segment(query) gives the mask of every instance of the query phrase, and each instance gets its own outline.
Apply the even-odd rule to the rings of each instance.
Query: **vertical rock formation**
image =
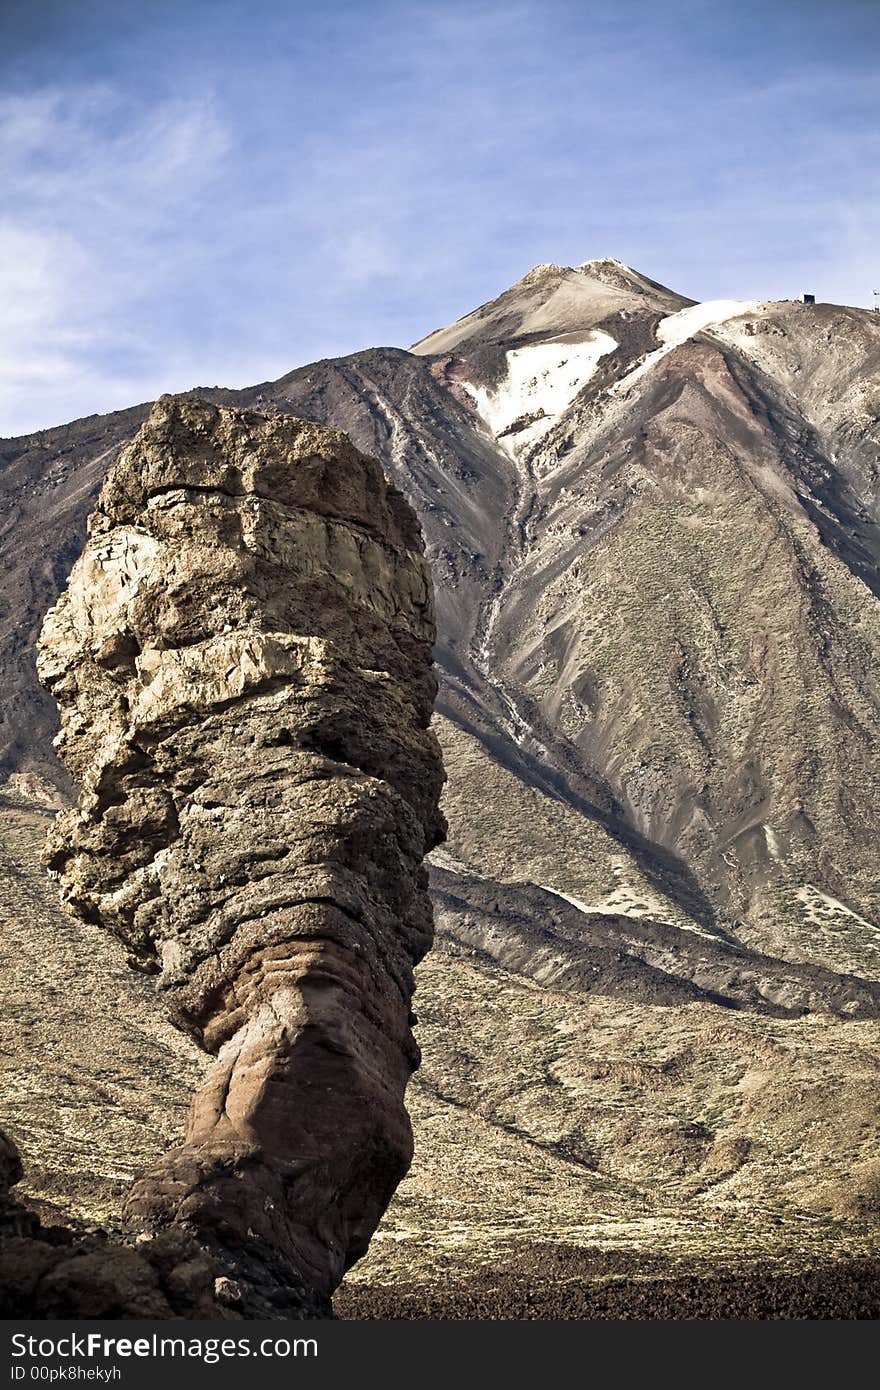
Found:
[[[420,1057],[411,1032],[413,967],[431,944],[432,926],[423,855],[442,838],[440,752],[429,724],[434,699],[432,594],[417,519],[377,465],[336,432],[302,421],[164,397],[108,475],[67,590],[45,619],[38,672],[61,708],[58,752],[80,787],[79,805],[56,820],[46,854],[69,908],[124,941],[133,966],[153,972],[172,1019],[216,1057],[193,1101],[185,1140],[133,1186],[125,1216],[141,1232],[181,1227],[215,1250],[236,1251],[326,1295],[362,1253],[411,1158],[412,1142],[403,1091]]]

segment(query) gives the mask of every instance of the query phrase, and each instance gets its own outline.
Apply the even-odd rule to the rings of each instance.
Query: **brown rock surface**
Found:
[[[120,937],[137,968],[153,973],[173,1020],[217,1058],[193,1101],[184,1141],[135,1183],[125,1208],[128,1225],[144,1232],[180,1226],[214,1249],[239,1252],[327,1295],[361,1254],[412,1156],[412,1137],[402,1097],[419,1055],[410,1030],[414,966],[431,943],[432,926],[423,856],[442,836],[440,751],[429,724],[435,691],[431,589],[416,518],[373,461],[358,453],[341,434],[304,422],[165,397],[108,475],[67,590],[46,618],[40,646],[39,673],[62,710],[58,752],[80,786],[79,805],[58,818],[49,839],[48,862],[72,911]]]
[[[134,1243],[119,1231],[44,1225],[34,1212],[16,1201],[9,1192],[22,1175],[22,1163],[15,1144],[0,1131],[0,1318],[182,1318],[239,1319],[246,1317],[295,1318],[327,1316],[327,1300],[305,1285],[292,1282],[273,1261],[258,1261],[244,1251],[209,1249],[204,1241],[176,1228],[139,1236]]]

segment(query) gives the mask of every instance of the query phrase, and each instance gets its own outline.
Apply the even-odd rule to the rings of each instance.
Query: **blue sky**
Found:
[[[242,385],[280,375],[303,362],[376,344],[404,345],[495,295],[539,261],[567,263],[610,254],[694,297],[788,297],[809,289],[823,299],[867,306],[880,282],[880,4],[875,0],[469,0],[322,0],[0,0],[0,435],[12,435],[196,385]]]

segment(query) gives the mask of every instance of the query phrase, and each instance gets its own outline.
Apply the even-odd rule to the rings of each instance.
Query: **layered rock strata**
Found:
[[[433,601],[417,518],[374,461],[359,453],[342,434],[298,420],[217,407],[198,400],[163,398],[107,476],[67,590],[45,619],[38,671],[61,709],[60,756],[80,788],[78,805],[56,820],[46,855],[70,910],[114,933],[126,945],[132,966],[153,973],[173,1021],[216,1057],[193,1101],[184,1142],[135,1183],[124,1213],[130,1228],[146,1233],[179,1227],[219,1250],[241,1251],[326,1296],[364,1250],[413,1153],[403,1091],[420,1057],[412,1035],[413,968],[431,943],[432,925],[423,857],[443,836],[440,751],[429,725],[435,693]]]

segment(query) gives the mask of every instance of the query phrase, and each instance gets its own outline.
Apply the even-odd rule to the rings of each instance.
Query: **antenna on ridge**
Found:
[[[872,291],[874,301],[873,306],[873,312],[880,312],[880,290],[875,290]]]

